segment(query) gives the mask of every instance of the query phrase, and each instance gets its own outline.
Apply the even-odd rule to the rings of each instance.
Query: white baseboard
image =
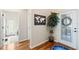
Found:
[[[32,49],[48,41],[49,40],[45,40],[45,41],[39,43],[33,46],[30,45],[31,50]]]
[[[20,42],[28,40],[29,39],[23,39],[21,40],[17,41]]]

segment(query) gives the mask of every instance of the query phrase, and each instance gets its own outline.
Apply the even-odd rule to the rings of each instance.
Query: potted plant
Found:
[[[54,30],[54,29],[57,25],[59,21],[58,13],[52,13],[48,16],[47,21],[47,26],[49,30],[49,35],[50,33],[49,38],[50,43],[52,41],[54,41],[54,38],[52,34],[53,34]]]

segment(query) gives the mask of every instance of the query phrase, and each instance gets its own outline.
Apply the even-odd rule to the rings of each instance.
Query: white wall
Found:
[[[27,17],[27,10],[24,10],[20,12],[19,25],[19,40],[28,40],[28,30]]]
[[[49,33],[47,29],[47,26],[45,25],[34,25],[34,14],[44,15],[44,16],[48,17],[49,13],[50,15],[51,10],[47,9],[32,9],[31,12],[31,20],[30,18],[31,22],[31,34],[30,47],[32,48],[37,46],[47,41],[48,39],[48,33]]]

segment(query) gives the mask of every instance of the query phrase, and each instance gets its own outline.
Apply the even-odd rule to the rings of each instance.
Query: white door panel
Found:
[[[78,21],[77,21],[77,11],[66,11],[66,12],[61,13],[61,17],[60,18],[61,18],[61,40],[58,41],[64,44],[74,48],[77,48],[77,39],[78,39],[77,25],[79,24],[77,23]],[[71,24],[68,25],[63,25],[63,23],[62,20],[64,20],[64,17],[65,19],[71,19]],[[69,23],[68,21],[65,21],[65,24],[67,23]],[[66,18],[65,17],[66,17]]]
[[[5,21],[6,23],[5,28],[6,32],[4,33],[7,35],[11,35],[9,36],[13,35],[16,35],[18,30],[18,15],[15,13],[16,14],[12,13],[5,13]]]
[[[12,42],[14,42],[18,40],[18,33],[17,35],[19,24],[19,14],[16,12],[5,12],[5,17],[4,15],[5,19],[5,25],[6,23],[5,28],[5,33],[6,39],[7,39]],[[14,41],[13,39],[14,37]]]

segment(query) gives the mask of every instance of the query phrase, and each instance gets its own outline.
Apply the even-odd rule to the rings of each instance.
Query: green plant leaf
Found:
[[[59,21],[59,16],[58,18],[57,13],[52,13],[48,16],[47,21],[47,26],[52,28],[56,26],[57,25]]]

